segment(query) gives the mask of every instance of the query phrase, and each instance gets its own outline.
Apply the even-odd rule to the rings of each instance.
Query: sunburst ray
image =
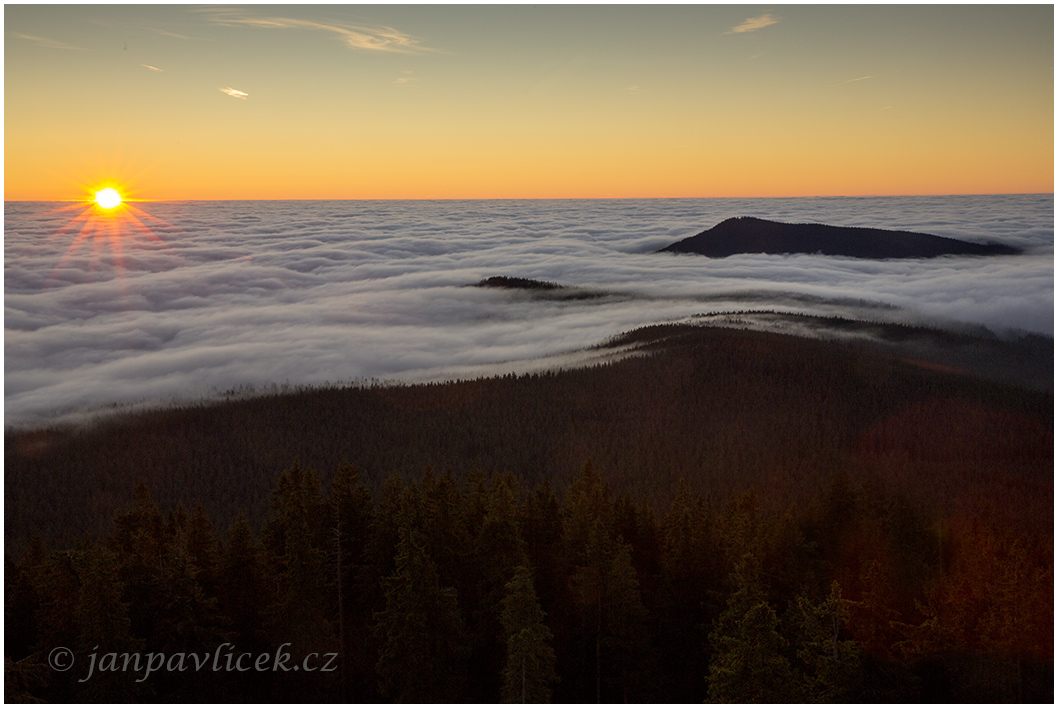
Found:
[[[154,247],[160,246],[182,262],[182,258],[151,228],[150,223],[179,232],[179,228],[136,207],[123,198],[115,187],[105,187],[90,192],[93,196],[87,199],[44,212],[37,216],[46,216],[76,209],[82,210],[49,236],[49,240],[67,235],[76,230],[75,235],[47,280],[51,281],[58,280],[58,275],[88,243],[91,251],[88,272],[94,272],[101,263],[106,250],[113,256],[111,263],[115,277],[122,281],[123,291],[126,269],[126,249],[137,240],[146,241]]]

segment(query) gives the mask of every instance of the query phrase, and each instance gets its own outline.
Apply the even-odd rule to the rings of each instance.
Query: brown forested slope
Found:
[[[931,491],[940,481],[906,477],[919,464],[950,488],[943,500],[951,505],[974,485],[1004,485],[1018,495],[1038,485],[1051,489],[1052,395],[997,385],[919,365],[862,347],[758,332],[684,326],[659,326],[626,335],[623,342],[639,341],[641,356],[582,370],[427,385],[309,390],[115,417],[85,428],[6,433],[5,440],[5,537],[17,546],[35,534],[48,543],[66,543],[85,534],[105,534],[114,510],[128,500],[136,480],[144,479],[162,505],[202,503],[224,528],[241,508],[259,525],[277,475],[294,460],[318,470],[325,483],[343,460],[356,464],[374,492],[389,472],[417,478],[427,466],[461,477],[475,469],[487,474],[511,472],[528,487],[549,476],[560,490],[590,458],[618,491],[664,505],[677,479],[718,500],[751,484],[777,500],[814,495],[835,469],[876,473],[881,461],[903,461],[902,484]],[[993,440],[1011,456],[983,458],[972,445]],[[945,449],[944,461],[916,459],[913,450],[938,450]],[[950,438],[969,423],[978,427],[972,440]]]

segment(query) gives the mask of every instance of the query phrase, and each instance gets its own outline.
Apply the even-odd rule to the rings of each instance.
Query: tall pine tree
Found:
[[[531,573],[526,566],[519,566],[515,569],[513,579],[507,584],[501,617],[506,640],[506,661],[503,673],[503,698],[504,702],[545,703],[551,700],[551,686],[557,679],[555,671],[555,655],[551,644],[553,636],[545,622],[546,615],[540,607],[533,585]]]
[[[395,575],[383,579],[385,606],[376,616],[375,632],[380,642],[380,655],[376,666],[380,693],[395,702],[456,702],[464,699],[467,651],[464,626],[455,588],[441,588],[436,568],[429,556],[422,533],[409,523],[400,528]]]
[[[603,687],[608,701],[625,701],[638,698],[629,694],[638,685],[631,679],[642,657],[646,612],[641,601],[638,582],[629,547],[615,534],[608,491],[589,461],[571,485],[565,515],[565,528],[573,569],[570,581],[573,597],[579,610],[582,636],[582,657],[592,655],[594,660],[579,668],[582,673],[591,675],[595,701],[603,701]]]
[[[726,610],[719,616],[710,639],[713,649],[713,656],[709,668],[709,697],[712,701],[724,703],[782,703],[796,700],[796,693],[790,663],[782,652],[787,643],[779,632],[779,620],[766,598],[758,560],[748,553],[742,558],[732,575],[735,590],[729,598]]]

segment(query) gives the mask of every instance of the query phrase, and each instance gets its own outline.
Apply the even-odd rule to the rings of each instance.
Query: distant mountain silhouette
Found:
[[[659,251],[695,253],[717,258],[744,253],[793,254],[801,253],[876,259],[911,258],[927,258],[950,254],[983,256],[1017,254],[1020,249],[995,243],[981,244],[923,233],[856,227],[843,227],[820,224],[788,224],[751,217],[735,217],[723,221],[712,228],[668,246]]]

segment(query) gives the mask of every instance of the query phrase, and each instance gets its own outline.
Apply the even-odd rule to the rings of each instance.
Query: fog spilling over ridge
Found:
[[[375,378],[396,380],[497,371],[497,365],[560,355],[597,344],[625,329],[725,310],[776,310],[925,324],[985,326],[995,332],[1053,333],[1053,198],[1050,194],[998,196],[782,199],[369,202],[341,201],[139,203],[138,208],[160,221],[142,220],[152,233],[123,223],[118,237],[80,238],[77,227],[62,231],[78,211],[55,211],[55,203],[5,203],[5,422],[13,426],[109,405],[194,399],[233,388],[317,384]],[[737,255],[717,260],[655,251],[736,215],[781,220],[916,231],[978,242],[997,242],[1023,250],[1015,256],[872,260],[814,255]],[[601,296],[584,299],[537,298],[528,293],[467,286],[498,274],[596,290]]]

